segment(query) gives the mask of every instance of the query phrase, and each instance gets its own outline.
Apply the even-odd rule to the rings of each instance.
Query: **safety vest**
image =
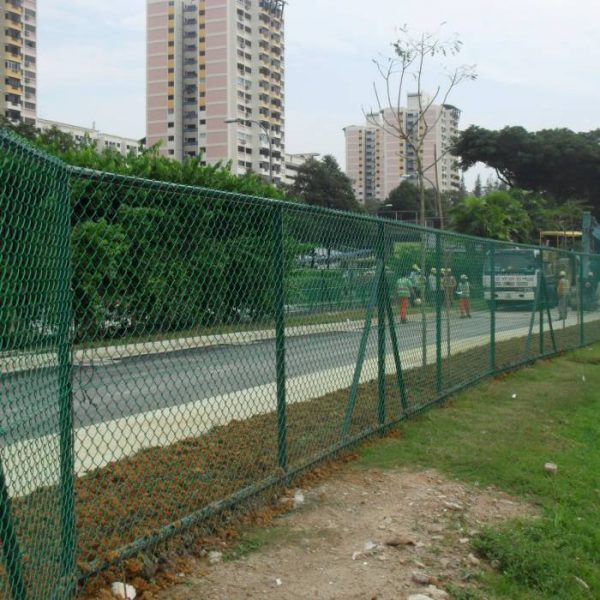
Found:
[[[460,282],[458,286],[458,290],[462,298],[470,298],[470,284],[467,282]]]
[[[401,277],[401,278],[397,280],[396,287],[397,294],[401,298],[405,298],[410,297],[410,290],[412,286],[410,279],[405,277]]]
[[[558,284],[558,296],[561,297],[568,295],[569,289],[569,284],[566,278],[560,278]]]

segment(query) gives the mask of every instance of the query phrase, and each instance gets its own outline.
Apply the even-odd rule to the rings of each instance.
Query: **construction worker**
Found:
[[[443,270],[444,276],[442,284],[444,291],[446,307],[451,308],[453,305],[454,295],[457,285],[456,279],[452,273],[452,268],[448,268]]]
[[[596,309],[597,301],[597,289],[598,285],[595,279],[593,272],[589,272],[586,279],[584,279],[583,286],[584,284],[583,295],[583,306],[584,310],[591,311]]]
[[[417,302],[420,298],[420,293],[421,289],[420,282],[420,269],[418,265],[414,264],[410,273],[409,278],[411,282],[411,291],[412,305],[414,306],[421,303]]]
[[[460,299],[459,301],[460,309],[460,318],[471,318],[470,288],[470,286],[467,275],[463,274],[460,279],[460,283],[458,284],[457,293]]]
[[[570,285],[565,271],[561,271],[559,275],[559,279],[557,287],[558,303],[559,316],[558,320],[566,320],[568,312],[568,301],[569,297]]]
[[[437,299],[437,273],[436,268],[432,268],[428,277],[429,302],[432,304],[435,304]]]
[[[400,311],[401,323],[405,324],[407,321],[408,310],[410,302],[411,294],[413,287],[410,276],[401,276],[396,283],[396,291],[400,301]]]

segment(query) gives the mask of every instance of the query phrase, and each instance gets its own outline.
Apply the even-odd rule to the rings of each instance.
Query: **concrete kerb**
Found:
[[[96,366],[135,357],[165,354],[187,350],[228,345],[249,345],[260,341],[275,340],[275,329],[266,330],[244,331],[147,342],[80,349],[75,350],[72,361],[75,366]],[[0,373],[9,374],[57,366],[56,353],[4,353],[0,358]],[[321,333],[350,332],[362,331],[365,320],[347,320],[333,323],[286,327],[286,338],[298,337]],[[600,312],[586,314],[590,320],[600,319]],[[568,326],[576,325],[576,318],[570,316],[567,321]],[[372,324],[375,328],[377,321],[375,317]],[[433,315],[427,320],[433,320]]]
[[[245,331],[165,340],[79,349],[73,352],[73,365],[78,366],[85,366],[102,364],[134,357],[158,354],[166,354],[186,350],[231,345],[246,345],[275,339],[275,329]],[[28,353],[19,352],[0,355],[0,371],[7,374],[57,366],[56,353]],[[364,320],[346,321],[313,325],[286,327],[286,337],[297,337],[321,333],[359,331],[364,327]]]
[[[170,408],[155,410],[77,429],[75,433],[76,475],[81,476],[114,462],[133,456],[141,451],[156,447],[165,447],[192,437],[197,437],[217,426],[276,410],[276,389],[275,382],[192,402]],[[20,441],[4,448],[3,458],[10,496],[24,496],[40,488],[56,484],[58,480],[59,450],[58,435],[48,435],[36,439]],[[349,387],[353,376],[355,364],[287,379],[287,398],[289,404],[308,401],[320,396]],[[489,344],[489,335],[451,341],[451,350],[457,353]],[[416,348],[401,352],[402,366],[407,370],[422,364],[421,349]],[[365,361],[360,382],[364,383],[377,378],[377,358]],[[498,333],[497,341],[525,337],[528,332],[527,327]],[[386,369],[389,375],[395,373],[395,361],[389,353],[386,357]],[[428,365],[435,361],[435,344],[427,346]]]

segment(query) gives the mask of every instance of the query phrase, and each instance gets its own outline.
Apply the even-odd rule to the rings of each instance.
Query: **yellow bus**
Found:
[[[550,247],[568,251],[581,250],[583,235],[581,231],[551,230],[540,232],[540,246],[545,247]]]

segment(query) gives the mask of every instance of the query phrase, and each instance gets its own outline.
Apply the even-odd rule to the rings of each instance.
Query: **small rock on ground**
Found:
[[[436,587],[432,585],[426,589],[428,595],[434,600],[449,600],[450,596],[446,591]]]
[[[415,571],[412,575],[412,579],[415,583],[423,585],[426,585],[431,583],[431,577],[425,573],[421,571]]]
[[[467,558],[468,561],[470,565],[475,566],[479,566],[480,562],[480,561],[477,557],[472,554],[469,554]]]
[[[137,594],[136,590],[133,586],[125,584],[121,582],[116,582],[111,585],[111,591],[114,596],[123,600],[135,600]]]

